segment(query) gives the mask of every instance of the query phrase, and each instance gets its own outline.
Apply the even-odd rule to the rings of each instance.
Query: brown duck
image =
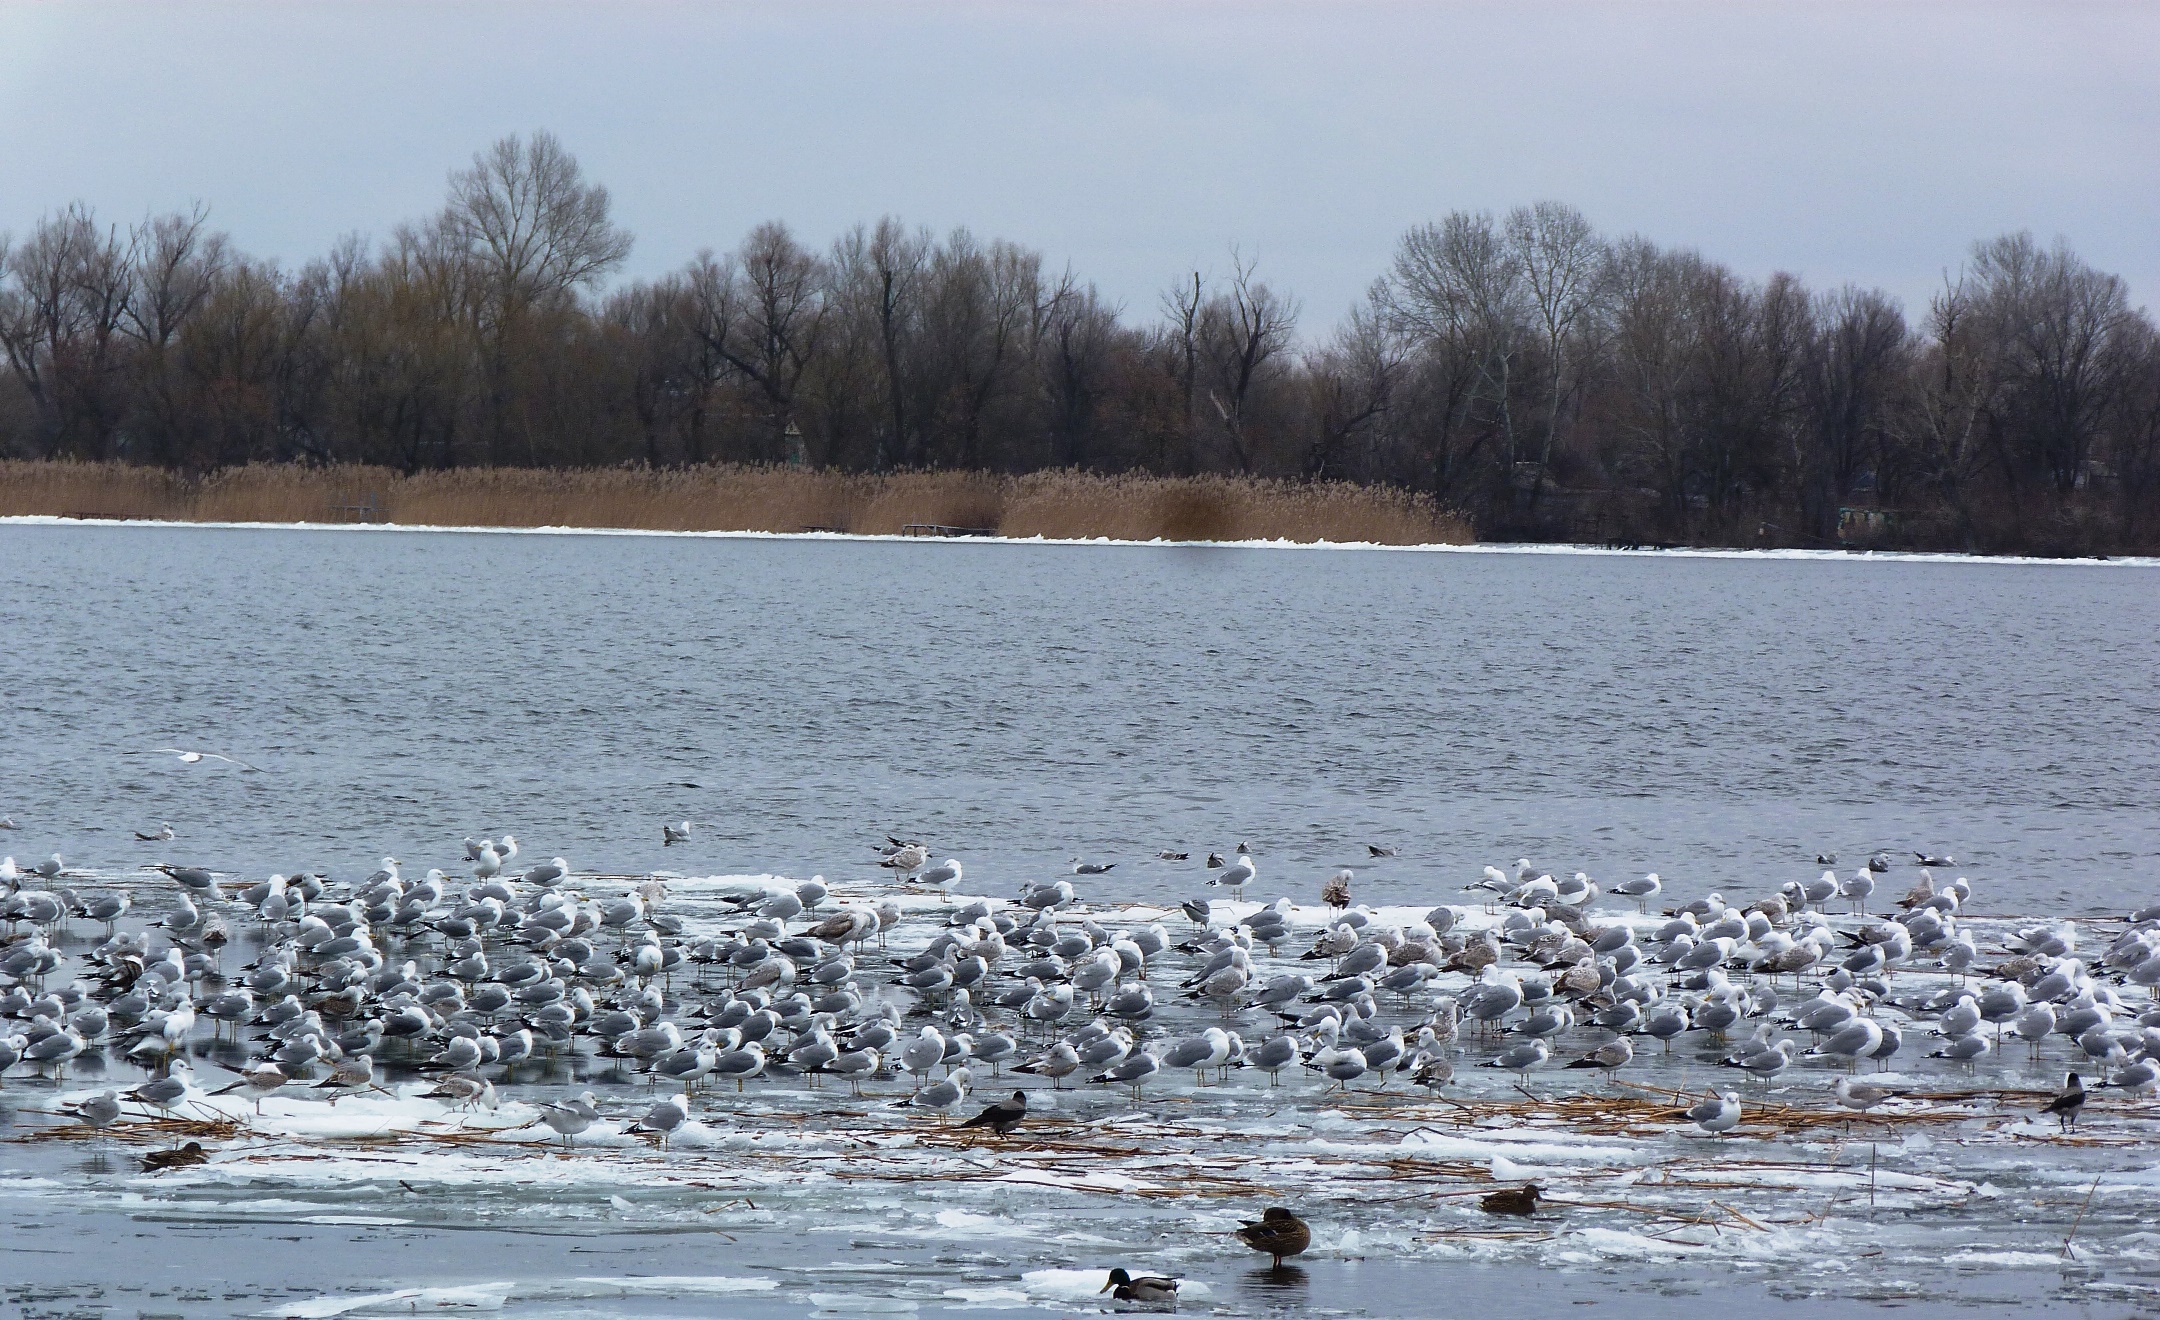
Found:
[[[1310,1246],[1311,1234],[1309,1227],[1285,1207],[1270,1207],[1265,1211],[1261,1220],[1247,1223],[1236,1232],[1243,1244],[1257,1251],[1271,1255],[1275,1266],[1280,1267],[1284,1259],[1304,1252]]]
[[[141,1158],[141,1167],[147,1172],[157,1172],[169,1169],[207,1163],[208,1155],[198,1141],[191,1141],[176,1149],[152,1151]]]
[[[1541,1190],[1534,1182],[1518,1188],[1503,1189],[1484,1195],[1480,1201],[1480,1208],[1490,1214],[1503,1215],[1530,1216],[1535,1213]]]

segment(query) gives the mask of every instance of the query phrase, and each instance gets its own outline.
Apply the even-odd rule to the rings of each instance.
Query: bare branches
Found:
[[[550,304],[596,284],[626,259],[633,239],[610,221],[610,195],[604,186],[586,183],[577,161],[550,132],[538,131],[528,141],[512,134],[476,154],[472,166],[451,175],[442,232],[477,263],[498,315],[510,317],[525,306]]]

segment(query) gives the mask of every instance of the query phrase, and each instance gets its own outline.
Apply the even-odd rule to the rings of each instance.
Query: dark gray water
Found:
[[[2160,840],[2160,568],[1898,561],[1134,548],[0,525],[0,818],[0,850],[26,860],[59,851],[90,885],[134,884],[147,916],[164,898],[139,864],[189,860],[250,878],[305,867],[353,880],[385,853],[453,869],[465,834],[519,834],[527,861],[563,852],[582,870],[877,877],[867,843],[897,831],[967,860],[969,890],[1005,895],[1084,856],[1119,868],[1084,883],[1091,902],[1192,897],[1202,853],[1250,839],[1263,869],[1253,897],[1313,899],[1323,866],[1357,862],[1361,901],[1429,905],[1517,855],[1607,879],[1656,868],[1681,902],[1716,887],[1755,896],[1814,871],[1819,850],[1954,852],[1987,914],[2095,911],[2151,900]],[[1141,1259],[1206,1282],[1187,1310],[1225,1314],[1547,1314],[1564,1302],[1632,1316],[1747,1307],[1802,1320],[1875,1301],[1944,1316],[1987,1303],[2097,1315],[2151,1308],[2154,1253],[2140,1214],[2151,1171],[2130,1107],[2090,1150],[2017,1134],[1945,1157],[1922,1134],[1885,1150],[1880,1220],[1873,1145],[1749,1140],[1726,1180],[1784,1158],[1746,1212],[1780,1216],[1759,1244],[1722,1235],[1675,1262],[1624,1213],[1570,1208],[1541,1246],[1480,1238],[1481,1219],[1432,1179],[1371,1202],[1354,1160],[1435,1139],[1471,1162],[1538,1155],[1539,1130],[1408,1127],[1384,1105],[1336,1113],[1316,1088],[1172,1093],[1205,1147],[1257,1163],[1324,1221],[1325,1246],[1284,1279],[1216,1247],[1233,1205],[984,1187],[821,1183],[843,1136],[776,1156],[729,1144],[769,1129],[830,1133],[834,1100],[779,1080],[706,1102],[718,1144],[670,1157],[621,1145],[559,1161],[522,1146],[401,1150],[252,1130],[200,1176],[138,1177],[132,1158],[36,1138],[63,1088],[135,1079],[126,1065],[85,1054],[68,1083],[8,1079],[7,1300],[29,1315],[274,1315],[397,1288],[521,1283],[507,1303],[526,1313],[803,1315],[808,1307],[1065,1313],[1094,1295],[1017,1289],[1022,1271]],[[1630,1143],[1571,1137],[1570,1197],[1596,1202],[1636,1159],[1675,1168],[1712,1155],[1679,1133]],[[1644,1058],[1643,1074],[1697,1086],[1715,1052]],[[2044,1082],[2065,1053],[2003,1059],[1996,1084]],[[1829,1072],[1810,1066],[1787,1079],[1780,1103],[1821,1104]],[[1118,1095],[1058,1097],[1076,1120],[1120,1121]],[[2055,1264],[2058,1239],[2081,1228],[2105,1265]],[[643,1103],[639,1080],[587,1074],[627,1116]],[[696,1280],[750,1275],[769,1291],[714,1297]],[[224,753],[260,768],[180,763],[166,746]],[[660,847],[662,820],[705,821],[688,847]],[[1688,1185],[1624,1193],[1670,1213]],[[1334,1139],[1337,1164],[1294,1165]],[[2030,1117],[2012,1100],[1989,1129]],[[173,843],[133,839],[170,820]],[[1368,840],[1402,855],[1367,865]]]
[[[191,859],[238,871],[369,868],[382,853],[432,859],[465,834],[517,833],[529,857],[565,853],[582,867],[845,873],[886,830],[924,838],[992,885],[1040,876],[1080,855],[1125,863],[1097,892],[1139,898],[1162,883],[1142,862],[1167,845],[1203,851],[1250,839],[1273,879],[1363,858],[1366,840],[1400,845],[1404,855],[1364,875],[1375,901],[1416,893],[1520,855],[1601,877],[1655,868],[1677,895],[1806,875],[1816,851],[1948,851],[1987,888],[1988,909],[2081,910],[2142,898],[2160,843],[2160,569],[2126,566],[1583,555],[1131,548],[0,525],[0,812],[22,825],[5,850],[96,867]],[[226,752],[260,773],[141,753],[167,746]],[[660,849],[661,820],[713,822],[689,848]],[[149,850],[128,833],[169,819],[179,841]]]

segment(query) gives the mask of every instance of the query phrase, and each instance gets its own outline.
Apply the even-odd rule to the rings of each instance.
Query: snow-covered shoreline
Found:
[[[668,538],[930,545],[1138,548],[1250,549],[1655,558],[1857,563],[1944,563],[1986,565],[2160,568],[2160,556],[2076,558],[1926,552],[1719,548],[1637,549],[1562,543],[1494,543],[1397,545],[1374,542],[1303,542],[1282,540],[1192,541],[1024,537],[946,537],[830,532],[774,532],[743,530],[681,530],[552,526],[524,527],[377,523],[245,522],[78,518],[53,515],[0,515],[0,527],[70,527],[382,533],[424,533]]]

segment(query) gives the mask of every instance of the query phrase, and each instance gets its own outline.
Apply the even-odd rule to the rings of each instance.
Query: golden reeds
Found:
[[[288,523],[373,521],[412,526],[512,527],[897,534],[914,524],[979,529],[1005,537],[1190,541],[1274,540],[1456,545],[1471,540],[1465,521],[1422,495],[1387,487],[1220,476],[1162,477],[1053,471],[1014,476],[952,471],[867,474],[726,465],[674,470],[622,468],[581,470],[463,469],[404,475],[383,467],[252,465],[198,477],[119,463],[0,461],[0,514],[143,520]]]

